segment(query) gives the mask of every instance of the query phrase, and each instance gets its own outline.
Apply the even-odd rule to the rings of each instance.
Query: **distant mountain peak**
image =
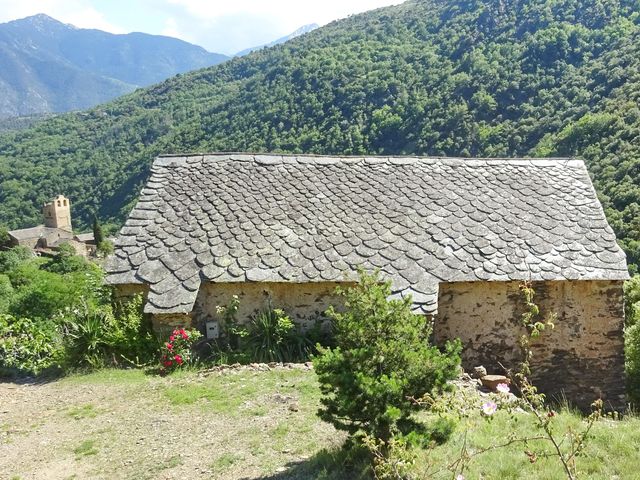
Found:
[[[298,29],[292,33],[288,36],[288,39],[292,39],[304,34],[308,33],[320,27],[317,23],[312,23],[303,26]]]
[[[15,21],[20,21],[41,22],[61,23],[63,23],[46,14],[42,13],[39,13],[34,15],[25,17],[25,18],[17,20]]]
[[[272,42],[243,50],[235,54],[236,57],[243,56],[254,51],[259,50],[281,44],[317,29],[320,26],[316,23],[312,23],[303,26],[299,28],[290,34],[280,38]]]
[[[70,24],[66,24],[43,13],[37,14],[20,19],[16,19],[8,23],[26,23],[34,25],[49,25],[64,26],[70,28],[77,28]]]

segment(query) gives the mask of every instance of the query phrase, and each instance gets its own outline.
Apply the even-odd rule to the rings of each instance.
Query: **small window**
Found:
[[[61,203],[59,199],[57,202],[57,206],[60,207],[61,205]]]
[[[67,206],[67,200],[63,200],[63,205],[66,206]]]

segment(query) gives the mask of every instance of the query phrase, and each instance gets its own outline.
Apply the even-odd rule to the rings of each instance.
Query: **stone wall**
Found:
[[[563,394],[573,403],[585,409],[596,398],[603,397],[611,407],[618,408],[624,406],[624,355],[623,326],[624,314],[622,281],[556,281],[552,282],[534,282],[533,286],[536,292],[535,301],[539,306],[543,315],[554,311],[558,316],[555,329],[544,333],[533,345],[532,368],[536,385],[551,397],[561,398]],[[524,331],[518,322],[524,310],[518,282],[461,282],[440,284],[439,311],[435,321],[434,334],[438,343],[450,338],[460,338],[464,345],[463,364],[466,369],[481,364],[496,373],[503,373],[497,362],[512,366],[519,360],[518,338]]]
[[[151,317],[151,321],[154,332],[161,338],[165,339],[171,334],[174,329],[181,328],[191,328],[195,327],[192,314],[153,314]]]
[[[313,327],[317,320],[326,321],[324,313],[330,305],[340,305],[341,301],[335,294],[335,290],[339,283],[325,282],[299,284],[277,283],[236,283],[202,283],[193,312],[186,314],[152,314],[151,319],[154,330],[161,335],[165,335],[172,330],[179,327],[197,328],[204,332],[204,322],[211,320],[220,320],[215,307],[228,305],[234,295],[238,295],[240,302],[237,318],[241,324],[247,324],[254,314],[269,307],[283,309],[293,321],[305,328]],[[125,284],[114,286],[115,297],[125,299],[138,294],[147,295],[148,286],[143,284]]]
[[[551,397],[560,398],[564,394],[572,403],[585,408],[596,398],[603,397],[611,407],[621,408],[624,402],[623,281],[557,281],[552,282],[534,282],[535,300],[544,315],[554,311],[558,316],[555,329],[545,333],[533,345],[534,357],[532,362],[536,386]],[[439,313],[435,318],[434,333],[437,342],[459,337],[464,344],[463,365],[466,369],[482,364],[493,373],[502,373],[498,361],[509,367],[515,366],[519,359],[518,339],[525,332],[518,322],[524,309],[518,282],[461,282],[440,284]],[[241,283],[202,283],[192,314],[154,315],[152,319],[155,330],[164,333],[175,327],[194,327],[202,329],[206,320],[219,320],[215,307],[229,305],[234,294],[239,296],[240,308],[237,316],[240,323],[247,323],[255,313],[270,306],[284,309],[295,322],[306,328],[312,326],[317,319],[323,319],[325,310],[331,305],[341,305],[341,299],[335,296],[335,288],[340,284],[327,282],[305,284],[245,282]],[[148,291],[145,285],[122,285],[117,288],[118,296],[129,296]]]
[[[38,238],[32,237],[34,238],[30,238],[20,239],[10,238],[10,243],[12,247],[15,246],[21,246],[26,247],[32,250],[36,248],[37,247],[40,240],[39,236]]]
[[[120,299],[124,299],[133,297],[139,294],[144,295],[145,299],[149,289],[148,285],[144,284],[121,284],[119,285],[115,285],[113,290],[116,298]]]
[[[291,318],[295,322],[306,328],[311,327],[317,319],[325,319],[324,312],[331,305],[338,305],[342,302],[335,294],[335,289],[340,284],[331,282],[324,282],[297,284],[291,283],[245,282],[247,283],[212,283],[202,284],[194,309],[194,323],[202,322],[208,319],[218,319],[215,306],[226,306],[231,302],[233,295],[238,295],[240,303],[237,318],[240,323],[248,323],[252,315],[269,307],[283,309]]]

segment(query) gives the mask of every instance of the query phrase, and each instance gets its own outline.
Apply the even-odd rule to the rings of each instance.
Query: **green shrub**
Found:
[[[8,276],[0,273],[0,313],[7,313],[8,308],[12,301],[13,300],[14,290],[10,280]]]
[[[34,320],[7,315],[0,315],[0,367],[4,372],[18,375],[37,374],[54,367],[60,371],[81,368],[95,369],[108,365],[112,366],[149,365],[156,361],[160,345],[142,311],[142,298],[139,296],[126,303],[104,304],[95,307],[83,302],[78,306],[66,308],[51,320]]]
[[[228,305],[215,307],[220,318],[220,337],[217,343],[217,350],[227,352],[238,351],[241,338],[248,334],[245,328],[240,327],[237,318],[237,314],[240,304],[238,295],[234,295]]]
[[[344,300],[345,309],[342,314],[331,307],[327,313],[333,319],[336,348],[320,348],[321,354],[313,360],[323,396],[321,400],[320,418],[353,435],[365,434],[387,443],[394,431],[400,430],[408,434],[415,424],[409,416],[419,407],[410,398],[419,398],[445,388],[447,380],[454,378],[459,371],[461,346],[459,342],[447,343],[443,352],[429,343],[431,328],[425,317],[413,314],[411,310],[412,299],[387,300],[391,293],[390,282],[381,282],[377,274],[370,275],[361,271],[359,285],[344,289],[340,288],[336,291]]]
[[[142,297],[138,296],[125,303],[117,302],[114,307],[107,305],[96,307],[83,304],[79,307],[66,309],[60,321],[65,330],[66,359],[69,366],[80,367],[99,368],[106,365],[116,366],[121,365],[140,365],[154,363],[160,345],[152,331],[142,312]]]
[[[16,318],[11,315],[0,315],[0,373],[5,374],[25,375],[38,374],[50,369],[55,369],[59,367],[64,354],[60,333],[53,323],[49,322],[36,321],[25,318]]]
[[[110,319],[104,310],[91,310],[85,305],[79,309],[75,309],[72,316],[65,321],[65,340],[68,364],[75,367],[87,367],[98,368],[104,366],[111,346],[108,323]]]
[[[287,362],[302,361],[308,358],[312,345],[305,335],[283,310],[270,308],[260,312],[253,317],[242,342],[242,346],[247,352],[251,360],[257,362]]]
[[[114,253],[114,243],[109,240],[104,240],[97,244],[96,251],[97,256],[105,258],[110,255]]]
[[[426,431],[428,440],[432,441],[438,444],[443,444],[448,441],[457,426],[457,422],[454,418],[446,416],[440,416],[427,426],[425,431]]]
[[[132,365],[149,364],[156,361],[160,345],[142,311],[142,297],[137,297],[129,302],[111,302],[110,290],[103,285],[103,272],[98,266],[77,255],[71,246],[62,245],[59,255],[51,259],[36,258],[25,248],[17,247],[0,253],[0,314],[5,314],[3,344],[8,357],[2,360],[2,366],[18,373],[37,373],[54,364],[67,368],[84,367],[95,368],[105,365]],[[60,332],[64,334],[64,341],[61,340]]]
[[[625,283],[625,365],[629,398],[636,406],[640,405],[640,275],[636,275],[630,280]]]
[[[64,243],[58,247],[56,255],[43,265],[44,269],[54,273],[62,274],[87,271],[91,269],[93,265],[83,257],[76,254],[76,250],[68,243]]]
[[[202,358],[208,357],[208,359],[220,364],[259,362],[289,362],[306,361],[314,351],[314,346],[316,342],[324,339],[322,330],[317,325],[308,331],[304,331],[282,310],[269,307],[253,315],[247,326],[240,325],[237,316],[240,303],[238,297],[234,295],[228,305],[217,307],[218,319],[220,327],[220,337],[215,340],[205,342],[197,347],[202,351],[204,346],[208,347],[209,352],[199,352]]]
[[[151,321],[143,314],[144,300],[142,295],[137,295],[124,301],[112,301],[111,314],[114,320],[110,335],[114,356],[132,364],[150,364],[156,360],[161,343],[153,331]]]
[[[33,253],[28,248],[21,246],[17,246],[5,251],[0,251],[0,273],[7,273],[26,261],[34,258]]]
[[[93,305],[104,304],[108,300],[102,297],[102,271],[93,264],[84,271],[61,274],[42,269],[39,261],[29,261],[20,265],[8,274],[15,292],[7,311],[17,317],[24,317],[48,320],[53,318],[65,309],[77,307],[83,302]]]
[[[0,225],[0,249],[5,248],[5,246],[9,245],[10,238],[9,236],[9,232],[8,228],[4,225]]]
[[[13,293],[3,309],[8,313],[20,318],[24,317],[42,320],[50,320],[66,308],[76,307],[82,301],[94,305],[108,303],[108,297],[103,286],[103,272],[99,267],[76,255],[62,256],[51,259],[38,258],[20,248],[16,247],[6,252],[0,252],[0,266],[5,272],[10,281]]]
[[[624,286],[625,306],[625,323],[628,327],[640,322],[640,275],[636,275],[626,282]]]
[[[625,363],[627,379],[628,391],[631,402],[638,406],[640,405],[640,322],[625,328]]]

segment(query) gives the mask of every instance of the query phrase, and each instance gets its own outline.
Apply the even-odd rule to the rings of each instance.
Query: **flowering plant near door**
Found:
[[[183,328],[175,328],[166,342],[162,345],[160,359],[161,365],[160,369],[161,373],[165,374],[180,368],[191,363],[192,359],[192,345],[202,336],[197,330],[186,330]]]

